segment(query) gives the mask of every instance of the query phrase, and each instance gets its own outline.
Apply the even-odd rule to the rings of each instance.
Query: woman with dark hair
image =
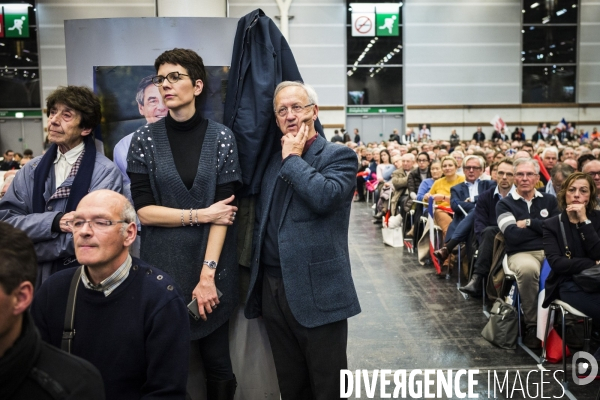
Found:
[[[430,167],[430,155],[426,152],[420,152],[416,158],[417,163],[417,167],[410,172],[408,176],[408,188],[411,199],[415,199],[420,185],[423,180],[431,177]]]
[[[157,86],[169,111],[166,117],[135,131],[128,158],[128,173],[130,177],[132,197],[140,220],[144,226],[141,244],[141,258],[167,272],[175,281],[187,304],[196,298],[199,320],[190,319],[192,350],[200,352],[206,373],[207,398],[233,399],[236,385],[229,353],[229,320],[238,303],[239,295],[235,231],[227,225],[233,225],[237,208],[229,204],[233,199],[233,194],[241,180],[236,144],[233,133],[222,124],[203,118],[196,106],[196,99],[203,90],[206,74],[202,59],[192,50],[175,49],[162,53],[155,61],[156,76],[151,81]]]
[[[558,205],[562,212],[558,215],[547,220],[543,226],[545,255],[552,270],[546,281],[546,296],[544,302],[545,308],[553,300],[558,298],[566,302],[595,320],[600,321],[600,292],[592,293],[586,292],[573,281],[573,276],[589,268],[597,266],[600,259],[600,211],[595,210],[597,203],[597,191],[592,177],[588,174],[577,172],[568,176],[564,182],[557,196]],[[564,229],[567,243],[563,240],[561,225]],[[567,246],[571,256],[567,255]]]
[[[597,267],[600,261],[600,211],[595,210],[597,203],[597,192],[595,183],[590,175],[582,172],[575,172],[566,178],[557,196],[558,205],[562,212],[558,215],[547,220],[543,226],[543,236],[545,256],[552,270],[547,278],[545,283],[546,291],[543,307],[547,307],[555,299],[560,299],[592,318],[594,325],[598,326],[600,319],[600,291],[591,292],[584,290],[574,280],[573,276],[593,267]],[[595,359],[600,361],[600,348],[594,354]]]

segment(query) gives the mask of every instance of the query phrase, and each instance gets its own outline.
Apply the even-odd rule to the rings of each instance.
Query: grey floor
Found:
[[[540,371],[534,360],[521,349],[513,350],[504,350],[494,347],[481,337],[480,333],[487,321],[483,313],[480,299],[465,299],[456,288],[457,279],[441,280],[436,277],[432,266],[422,266],[417,262],[416,255],[408,253],[405,248],[394,248],[383,245],[381,234],[381,225],[372,224],[371,209],[364,203],[354,203],[351,215],[349,239],[350,254],[354,280],[362,308],[362,313],[350,319],[348,347],[349,367],[351,371],[359,370],[404,369],[479,369],[477,392],[480,399],[541,398],[541,394],[535,395],[536,384],[540,382],[540,373],[530,375],[529,394],[515,390],[512,395],[505,393],[488,396],[488,371],[495,371],[503,378],[508,369],[511,391],[518,371],[525,390],[527,373],[532,370]],[[561,369],[561,365],[544,365],[549,371],[544,374],[544,397],[566,398],[561,387],[552,377],[555,370]],[[585,386],[576,386],[570,378],[569,389],[577,400],[593,400],[600,389],[600,380]],[[375,397],[366,397],[363,384],[361,398],[379,398],[379,387],[375,392]],[[558,380],[562,379],[562,373],[557,373]],[[568,364],[569,377],[571,359]]]

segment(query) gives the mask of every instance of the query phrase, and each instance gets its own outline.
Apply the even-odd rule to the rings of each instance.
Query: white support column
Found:
[[[284,37],[289,43],[289,11],[292,1],[293,0],[275,0],[279,8],[280,14],[280,30]]]
[[[158,12],[158,17],[227,17],[227,0],[157,0]]]

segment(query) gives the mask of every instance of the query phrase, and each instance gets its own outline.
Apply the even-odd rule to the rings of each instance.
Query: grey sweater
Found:
[[[197,173],[192,187],[189,191],[182,181],[177,171],[167,136],[164,119],[141,128],[134,133],[128,157],[128,172],[148,174],[156,204],[160,206],[184,210],[184,220],[187,226],[175,228],[164,228],[153,226],[144,226],[141,247],[141,259],[163,270],[173,278],[184,296],[187,305],[191,300],[192,292],[198,283],[206,250],[210,224],[204,224],[200,226],[189,226],[189,210],[206,208],[214,203],[216,186],[232,182],[241,181],[241,176],[235,139],[233,133],[226,127],[209,119],[208,126],[200,157]],[[236,255],[235,225],[228,228],[215,277],[216,286],[223,294],[218,308],[209,315],[207,322],[190,319],[192,341],[204,337],[226,322],[239,303],[238,270]]]

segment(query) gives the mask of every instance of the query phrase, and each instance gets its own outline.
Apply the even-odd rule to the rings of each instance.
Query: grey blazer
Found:
[[[278,236],[282,274],[288,303],[295,318],[301,325],[311,328],[346,319],[361,312],[352,277],[348,248],[348,228],[351,204],[356,184],[357,160],[355,153],[350,148],[329,142],[319,136],[303,157],[293,156],[281,165],[281,153],[274,154],[269,163],[262,180],[261,191],[257,203],[251,278],[245,312],[246,318],[256,318],[262,314],[261,303],[263,269],[260,262],[266,227],[276,180],[282,179],[290,186],[284,201]]]

